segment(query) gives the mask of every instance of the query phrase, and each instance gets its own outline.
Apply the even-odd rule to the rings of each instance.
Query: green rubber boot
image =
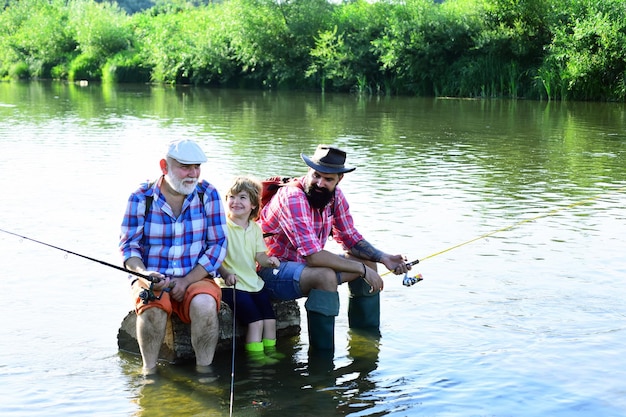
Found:
[[[330,350],[334,351],[334,338],[335,318],[339,312],[339,294],[334,292],[312,289],[309,293],[305,306],[307,313],[307,317],[310,349],[319,350]]]
[[[285,358],[285,355],[281,353],[276,350],[276,339],[265,339],[265,337],[262,341],[264,348],[264,352],[267,357],[272,358],[278,360]]]
[[[261,366],[269,364],[274,364],[278,362],[278,360],[266,356],[264,352],[263,342],[249,342],[251,343],[246,343],[245,347],[248,355],[249,364],[254,367]]]
[[[350,297],[349,295],[348,318],[350,328],[360,329],[364,329],[375,333],[379,333],[380,325],[380,292],[370,293],[370,285],[364,279],[360,278],[349,282]]]

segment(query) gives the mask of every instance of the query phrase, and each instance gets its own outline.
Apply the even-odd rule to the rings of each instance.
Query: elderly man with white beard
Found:
[[[202,382],[212,382],[218,377],[211,367],[219,335],[218,311],[221,299],[221,290],[213,279],[226,255],[227,235],[225,211],[219,194],[215,187],[205,180],[200,180],[201,164],[207,161],[206,155],[196,143],[190,140],[179,140],[170,144],[160,166],[163,175],[157,181],[143,184],[129,197],[121,228],[120,248],[126,268],[151,278],[144,278],[133,275],[129,276],[137,317],[137,337],[143,362],[143,375],[151,375],[157,372],[158,354],[165,335],[167,319],[170,314],[176,314],[182,321],[191,325],[191,339],[196,358],[196,368]]]

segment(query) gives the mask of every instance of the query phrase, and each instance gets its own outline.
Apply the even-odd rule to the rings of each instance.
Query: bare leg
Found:
[[[164,310],[155,307],[147,309],[137,316],[136,323],[137,340],[139,345],[143,361],[143,371],[144,375],[148,375],[156,373],[158,357],[159,352],[164,339],[167,319],[167,314]]]
[[[257,342],[261,342],[263,334],[263,320],[259,320],[255,322],[249,323],[246,336],[246,343]]]
[[[266,339],[276,339],[276,320],[274,319],[265,319],[264,321],[263,319],[262,337]]]
[[[219,336],[219,327],[216,302],[214,298],[207,294],[198,294],[192,300],[190,304],[191,332],[191,341],[195,352],[197,369],[201,371],[204,367],[208,367],[212,363]]]
[[[311,289],[316,289],[324,291],[337,292],[337,280],[335,271],[329,268],[321,267],[305,267],[300,278],[300,287],[303,295],[308,296]]]

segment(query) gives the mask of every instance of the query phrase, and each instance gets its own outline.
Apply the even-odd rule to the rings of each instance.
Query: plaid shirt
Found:
[[[119,246],[125,261],[132,257],[140,257],[148,270],[156,271],[171,277],[181,277],[186,275],[199,263],[210,273],[216,273],[226,255],[227,239],[227,230],[225,213],[218,191],[209,183],[203,180],[197,185],[196,190],[185,199],[179,218],[174,218],[171,210],[160,190],[163,176],[153,184],[145,183],[129,197],[121,229],[121,234]],[[146,196],[154,196],[149,213],[145,217]],[[197,193],[204,192],[204,209]]]
[[[355,228],[353,219],[350,213],[348,203],[342,191],[336,187],[334,199],[321,211],[311,207],[302,188],[303,176],[295,186],[283,186],[262,210],[259,221],[264,233],[272,234],[266,240],[269,256],[276,256],[281,260],[305,262],[305,257],[321,251],[332,232],[332,237],[347,251],[364,238]]]

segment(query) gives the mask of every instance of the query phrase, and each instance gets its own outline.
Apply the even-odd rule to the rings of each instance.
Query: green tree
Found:
[[[310,53],[312,58],[312,62],[305,74],[307,77],[314,76],[318,77],[320,81],[322,91],[325,91],[326,81],[331,80],[340,80],[339,82],[345,80],[347,73],[347,69],[345,65],[347,57],[342,34],[338,35],[336,25],[333,30],[321,32],[315,40],[316,44]]]
[[[149,13],[134,16],[133,21],[136,27],[137,42],[140,53],[148,67],[152,68],[152,79],[157,82],[170,83],[185,83],[198,84],[227,83],[235,71],[231,58],[231,49],[228,43],[229,32],[224,29],[224,12],[215,6],[209,5],[153,15]]]
[[[546,90],[548,97],[560,99],[593,100],[601,99],[622,101],[626,99],[626,57],[622,49],[626,43],[626,8],[622,0],[599,0],[597,1],[573,1],[567,9],[569,13],[553,28],[554,38],[547,48],[548,53],[540,68],[539,77]]]
[[[439,6],[430,0],[407,0],[404,5],[395,5],[386,28],[378,39],[372,41],[384,69],[392,71],[398,79],[398,83],[405,92],[422,95],[459,95],[459,88],[456,82],[457,74],[453,72],[454,64],[475,48],[475,40],[481,26],[478,17],[479,7],[473,8],[468,6],[472,2],[464,2],[464,7],[456,7],[458,2],[450,0]],[[444,80],[455,82],[451,85],[446,84]]]
[[[128,16],[120,7],[111,3],[97,3],[87,0],[74,0],[69,6],[69,18],[71,29],[75,35],[75,39],[77,43],[77,49],[80,53],[70,65],[68,77],[70,80],[81,79],[101,79],[101,69],[108,59],[120,52],[128,50],[131,45],[133,35],[128,22]]]
[[[339,84],[352,91],[374,93],[389,92],[393,90],[393,75],[382,69],[376,49],[372,44],[373,40],[380,38],[386,27],[393,8],[384,2],[369,2],[365,0],[357,0],[342,5],[334,10],[333,21],[338,28],[338,33],[342,35],[343,43],[347,55],[345,59],[345,79]]]
[[[69,17],[63,0],[33,0],[27,1],[9,0],[0,16],[0,30],[3,34],[0,38],[0,75],[7,76],[11,71],[11,67],[20,66],[23,70],[20,76],[29,77],[49,77],[54,66],[59,65],[67,60],[67,56],[72,54],[76,47],[73,30],[69,26]]]

